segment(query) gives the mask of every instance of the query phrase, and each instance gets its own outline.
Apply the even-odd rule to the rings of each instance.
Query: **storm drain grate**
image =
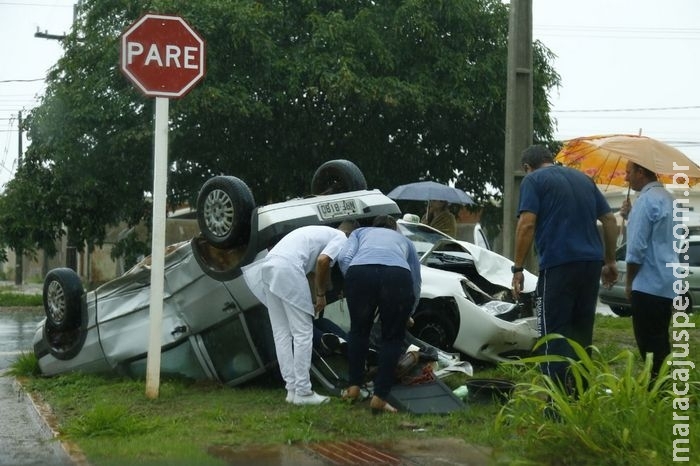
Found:
[[[327,461],[334,465],[402,465],[402,460],[398,457],[381,451],[371,446],[361,442],[353,441],[347,442],[331,442],[308,445],[307,448]]]

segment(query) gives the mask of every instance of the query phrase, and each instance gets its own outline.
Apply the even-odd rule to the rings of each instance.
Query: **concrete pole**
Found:
[[[21,285],[23,282],[23,249],[20,247],[18,247],[15,252],[15,285]],[[18,143],[18,152],[17,165],[18,169],[22,166],[23,149],[23,141],[22,143],[23,136],[22,123],[23,125],[22,117],[22,113],[20,110],[18,113],[18,128],[19,132]]]
[[[508,58],[505,139],[503,216],[503,256],[513,259],[514,250],[514,240],[520,183],[524,175],[520,162],[521,152],[532,143],[533,125],[532,23],[532,0],[511,0],[510,10],[508,46]]]

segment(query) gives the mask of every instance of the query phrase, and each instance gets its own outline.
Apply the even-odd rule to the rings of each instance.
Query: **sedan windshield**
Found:
[[[397,230],[413,242],[419,256],[425,254],[437,241],[445,239],[452,239],[449,236],[418,223],[399,222]]]

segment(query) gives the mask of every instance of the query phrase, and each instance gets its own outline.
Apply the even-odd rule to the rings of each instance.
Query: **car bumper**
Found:
[[[458,333],[453,346],[457,350],[470,356],[482,360],[496,362],[508,360],[508,356],[530,352],[539,337],[537,327],[536,316],[521,318],[511,322],[501,319],[485,310],[466,298],[456,297],[456,301],[461,318]]]

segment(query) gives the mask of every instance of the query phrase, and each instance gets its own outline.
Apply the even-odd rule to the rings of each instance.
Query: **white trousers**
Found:
[[[312,385],[310,379],[310,372],[313,338],[313,316],[307,312],[303,311],[271,292],[269,288],[265,287],[265,294],[270,321],[274,339],[277,358],[281,373],[288,391],[293,391],[300,396],[310,395],[312,391]]]

